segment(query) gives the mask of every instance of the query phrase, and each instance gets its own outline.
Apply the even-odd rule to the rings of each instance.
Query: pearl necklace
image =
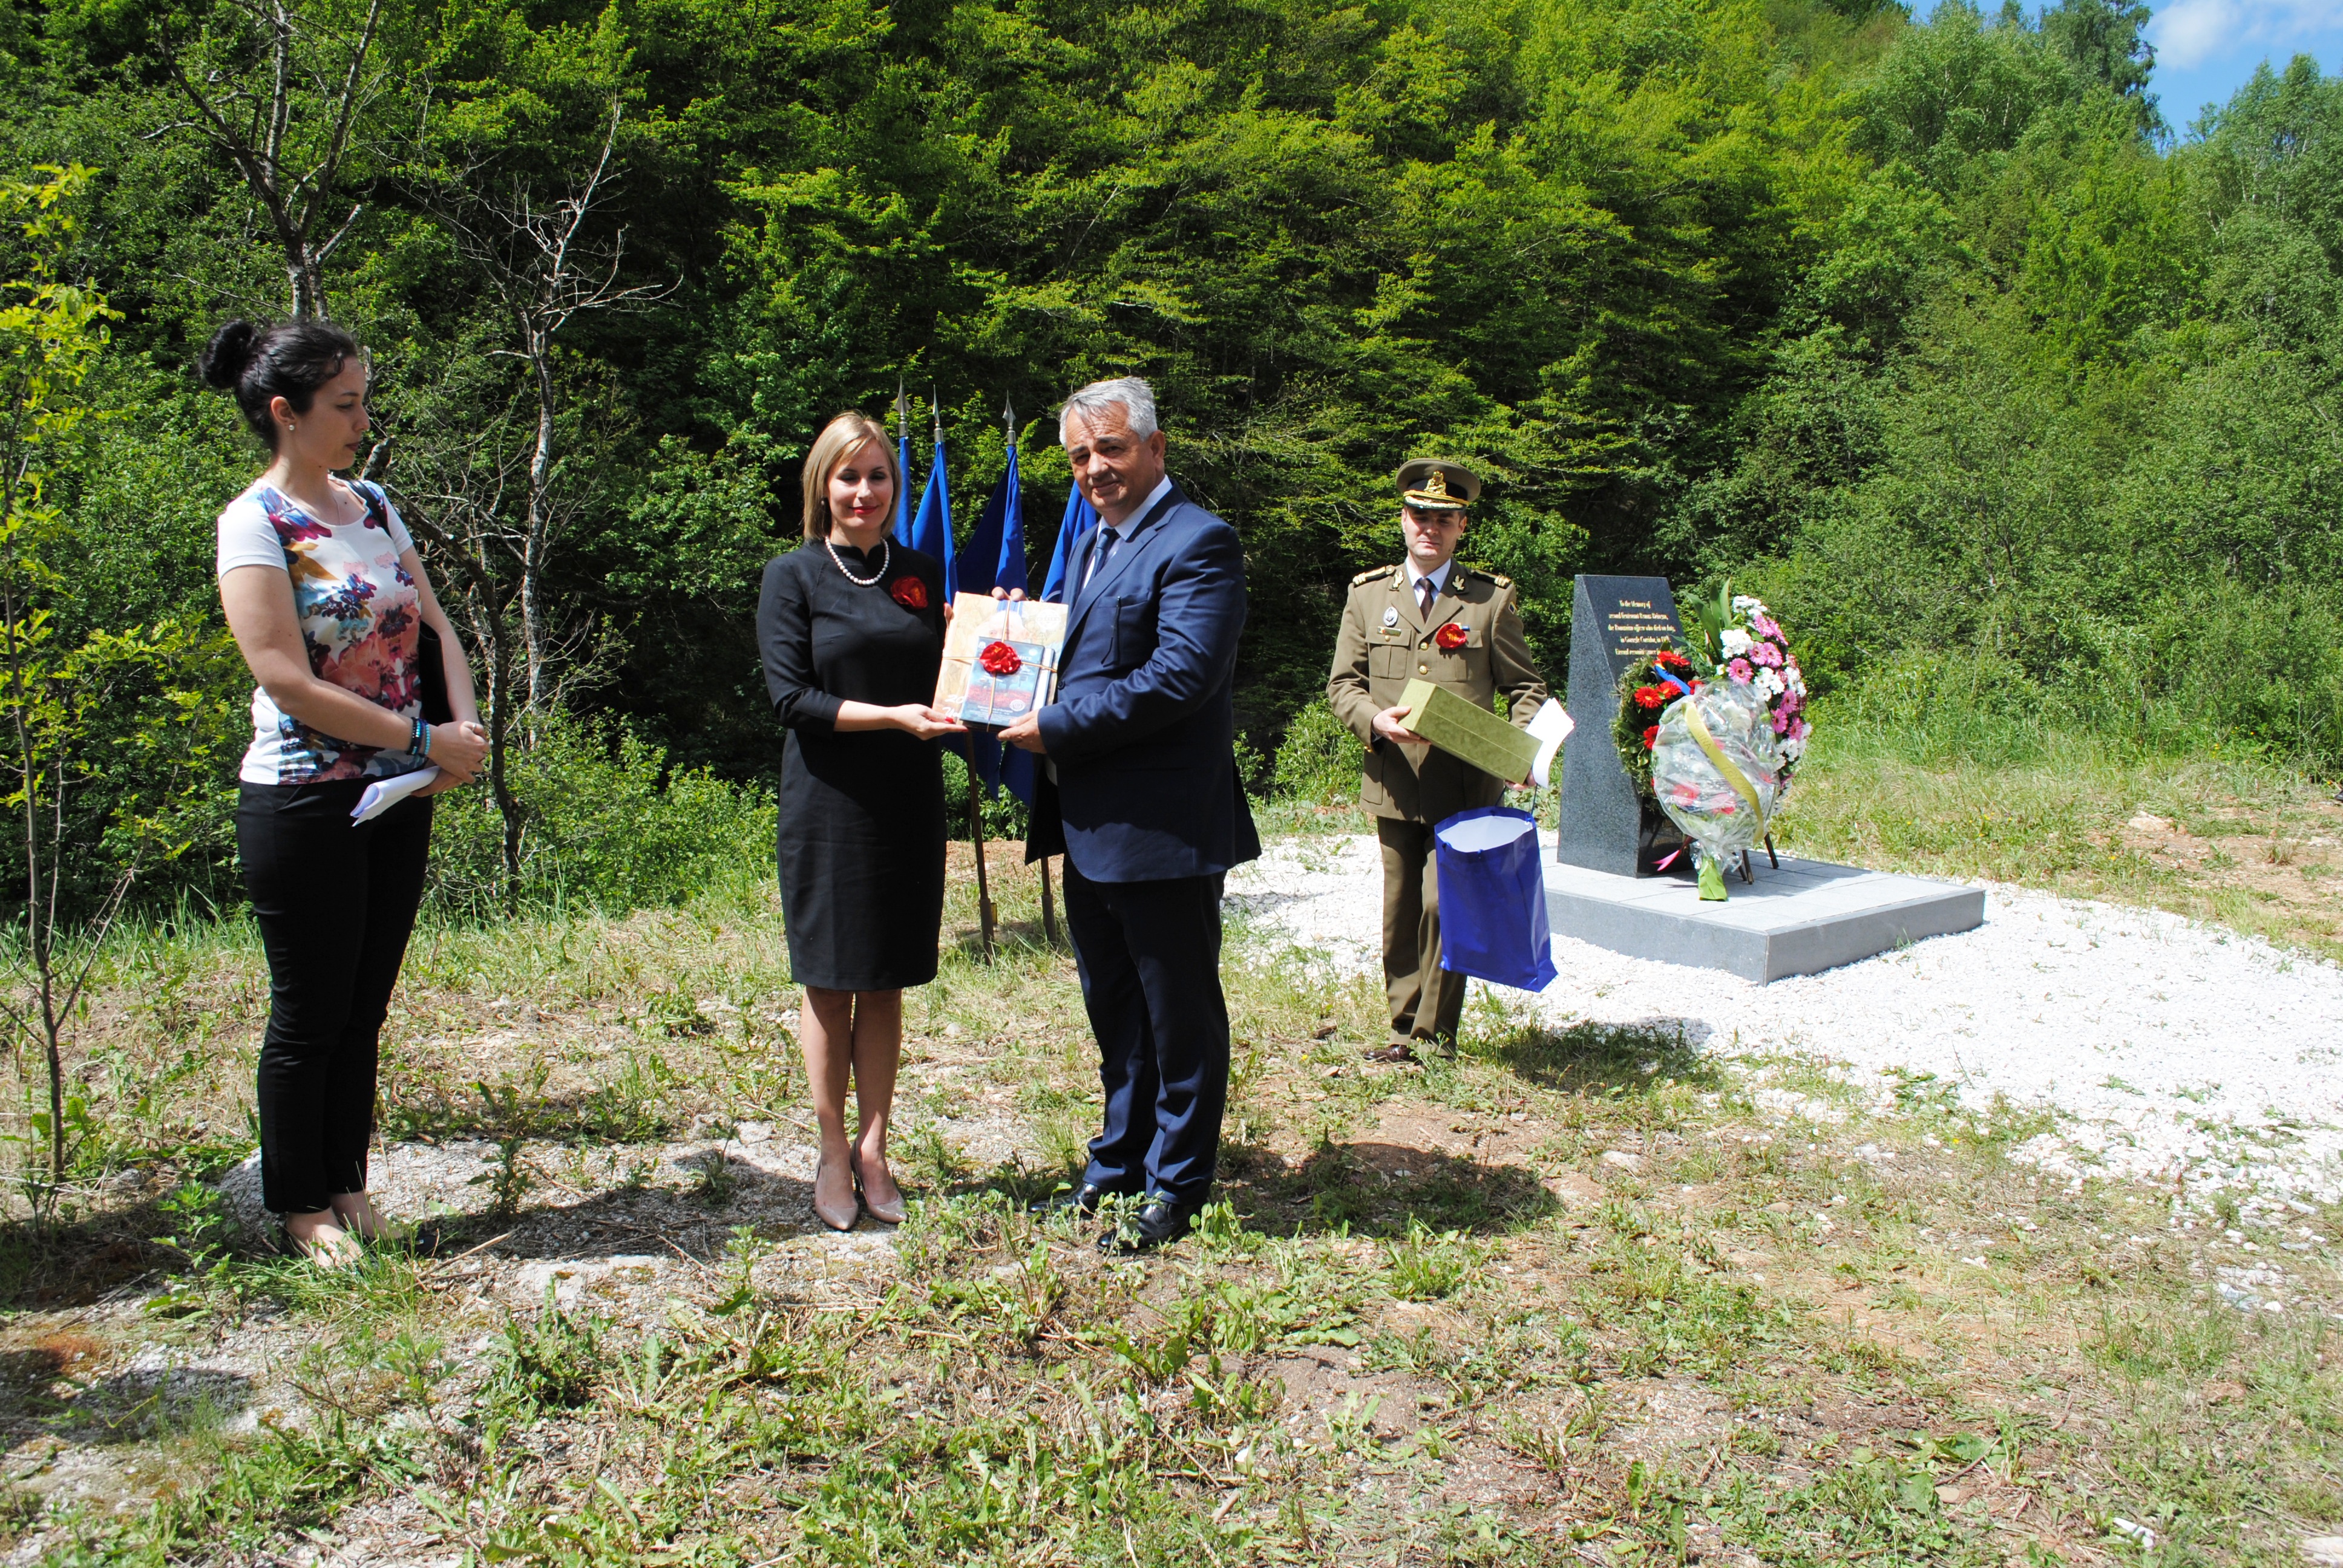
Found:
[[[833,542],[826,538],[825,545],[834,563],[850,582],[859,586],[873,586],[886,576],[891,552],[890,542],[882,537],[882,551],[881,563],[878,572],[867,578],[855,577],[845,566]]]

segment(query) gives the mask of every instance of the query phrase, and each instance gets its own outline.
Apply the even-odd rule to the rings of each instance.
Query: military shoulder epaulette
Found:
[[[1352,580],[1350,586],[1353,588],[1365,585],[1376,579],[1388,577],[1393,569],[1387,567],[1365,571],[1356,575]]]
[[[1476,568],[1468,568],[1472,574],[1489,581],[1498,588],[1510,589],[1514,586],[1511,578],[1501,574]]]

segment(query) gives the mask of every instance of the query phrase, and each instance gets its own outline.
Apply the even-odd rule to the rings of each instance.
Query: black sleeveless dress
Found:
[[[848,546],[810,539],[766,568],[759,613],[759,635],[768,689],[788,734],[779,805],[778,868],[793,978],[801,985],[844,990],[885,990],[926,983],[936,976],[944,876],[944,821],[940,744],[895,729],[840,733],[832,726],[843,700],[886,707],[931,702],[941,661],[945,588],[935,560],[893,542],[865,556]]]

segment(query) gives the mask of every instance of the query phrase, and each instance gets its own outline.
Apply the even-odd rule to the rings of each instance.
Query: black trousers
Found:
[[[242,783],[236,817],[239,859],[271,971],[271,1009],[256,1077],[265,1204],[280,1214],[327,1210],[333,1196],[365,1191],[367,1146],[373,1131],[379,1035],[423,891],[432,812],[431,800],[408,799],[365,825],[350,821],[364,779],[279,786]]]
[[[1104,1109],[1102,1131],[1091,1143],[1085,1181],[1111,1191],[1151,1193],[1191,1204],[1203,1202],[1214,1180],[1230,1067],[1230,1028],[1220,977],[1222,875],[1124,883],[1096,883],[1081,875],[1069,856],[1065,870],[1066,912],[1088,1015],[1101,1050]]]

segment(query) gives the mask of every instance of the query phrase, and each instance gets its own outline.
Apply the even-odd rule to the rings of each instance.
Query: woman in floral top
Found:
[[[433,793],[473,778],[486,753],[467,661],[401,520],[379,487],[340,478],[368,431],[367,358],[346,332],[315,321],[262,329],[234,321],[217,333],[199,366],[206,383],[232,393],[248,424],[274,455],[266,472],[220,513],[217,568],[226,619],[255,677],[254,736],[240,769],[238,854],[271,970],[271,1007],[257,1083],[265,1200],[297,1251],[324,1261],[346,1262],[384,1226],[365,1191],[380,1030],[423,890]],[[451,723],[427,723],[418,649],[426,626],[437,637]],[[368,788],[432,767],[437,777],[364,822],[353,819]]]

